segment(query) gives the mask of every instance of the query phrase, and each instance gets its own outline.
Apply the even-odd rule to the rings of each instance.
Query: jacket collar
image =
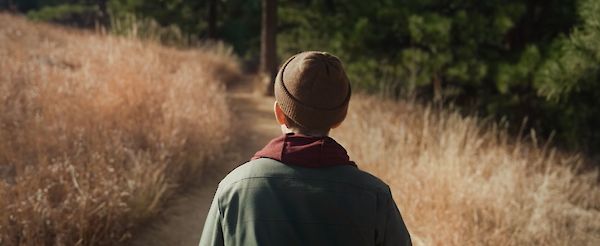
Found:
[[[357,166],[354,162],[350,160],[346,150],[333,139],[327,136],[321,137],[315,137],[294,133],[290,133],[280,136],[270,141],[263,149],[259,151],[253,156],[252,160],[260,158],[268,158],[276,160],[288,165],[292,165],[313,168],[330,167],[332,166],[347,165]]]

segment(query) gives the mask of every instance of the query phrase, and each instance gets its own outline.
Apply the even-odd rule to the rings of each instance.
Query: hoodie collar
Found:
[[[268,158],[276,160],[288,165],[293,165],[311,168],[315,168],[345,165],[357,166],[354,162],[350,160],[346,150],[333,139],[327,136],[321,137],[315,137],[294,133],[288,133],[271,140],[263,149],[259,151],[253,156],[252,160],[263,158]]]

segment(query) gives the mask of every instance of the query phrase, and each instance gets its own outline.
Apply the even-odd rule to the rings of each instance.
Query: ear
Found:
[[[275,117],[279,125],[287,125],[286,123],[286,119],[285,115],[280,107],[278,106],[277,101],[275,101],[274,106],[274,111]]]

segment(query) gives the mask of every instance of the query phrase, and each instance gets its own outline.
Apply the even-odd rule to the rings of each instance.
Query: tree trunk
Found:
[[[209,39],[216,39],[217,37],[216,32],[217,12],[217,0],[211,0],[209,1],[208,14],[207,18],[208,26],[207,35]]]
[[[8,0],[7,3],[6,7],[9,12],[13,12],[14,13],[18,12],[18,9],[16,4],[14,0]],[[0,3],[0,7],[2,7],[1,5]]]
[[[435,103],[441,102],[443,99],[442,82],[439,74],[435,74],[433,78],[433,93],[434,97],[433,98]]]
[[[259,72],[263,79],[263,81],[266,85],[266,89],[265,94],[269,95],[273,95],[274,81],[277,71],[276,39],[277,15],[277,0],[262,0],[262,19],[261,42],[260,67]]]
[[[105,28],[108,28],[110,24],[110,19],[107,7],[107,0],[98,0],[97,2],[100,13],[99,20],[100,24]]]

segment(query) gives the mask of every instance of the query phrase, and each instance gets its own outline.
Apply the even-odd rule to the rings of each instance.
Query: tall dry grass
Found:
[[[347,121],[333,135],[350,150],[350,156],[357,160],[359,167],[371,171],[389,184],[416,245],[600,245],[600,193],[597,170],[584,172],[578,169],[582,162],[576,155],[562,154],[546,145],[524,140],[512,140],[501,127],[485,125],[475,118],[462,116],[454,112],[442,112],[410,103],[384,101],[370,97],[359,96],[352,99]]]
[[[111,245],[130,236],[129,229],[155,213],[178,185],[192,178],[201,171],[205,162],[221,151],[228,138],[230,117],[223,93],[223,83],[240,75],[234,58],[207,49],[183,51],[161,47],[155,44],[73,31],[42,24],[32,24],[19,17],[0,14],[0,121],[0,245]]]

